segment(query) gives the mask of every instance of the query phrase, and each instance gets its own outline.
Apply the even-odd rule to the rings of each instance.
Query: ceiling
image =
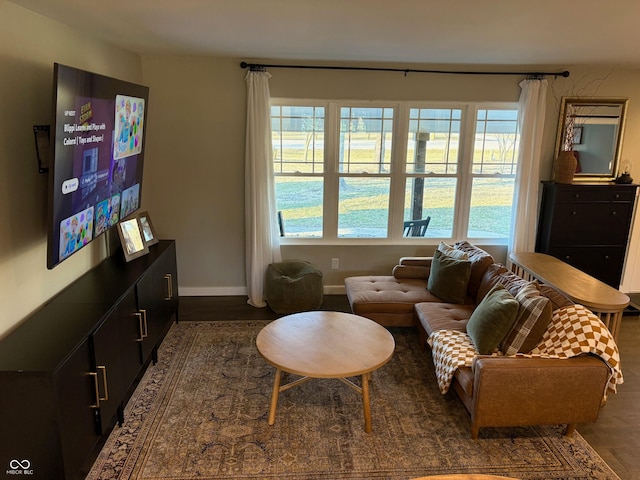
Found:
[[[640,1],[634,0],[428,0],[117,0],[98,1],[77,0],[10,0],[11,2],[138,53],[154,53],[225,56],[252,59],[277,59],[313,61],[390,62],[440,64],[494,64],[540,65],[615,64],[640,67],[639,29]]]

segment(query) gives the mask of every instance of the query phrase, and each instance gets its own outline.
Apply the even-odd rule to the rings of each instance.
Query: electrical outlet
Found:
[[[331,261],[331,269],[339,269],[339,258],[332,258]]]

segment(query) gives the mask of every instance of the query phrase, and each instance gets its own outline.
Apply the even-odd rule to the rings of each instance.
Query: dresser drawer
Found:
[[[617,247],[595,247],[590,246],[586,247],[555,247],[550,249],[547,253],[561,260],[615,288],[618,288],[620,282],[625,253],[625,246]]]
[[[556,194],[558,203],[594,202],[626,202],[633,203],[635,198],[635,188],[617,187],[606,186],[605,188],[598,186],[589,186],[579,187],[572,186],[572,188],[567,189],[559,188]]]
[[[550,237],[551,244],[559,246],[574,245],[622,245],[626,244],[633,203],[563,203],[556,206]]]

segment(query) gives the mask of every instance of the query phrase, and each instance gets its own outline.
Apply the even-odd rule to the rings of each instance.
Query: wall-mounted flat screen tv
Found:
[[[47,268],[52,268],[78,251],[140,207],[149,91],[148,87],[55,63],[54,68],[53,124],[51,130],[51,157],[49,185]]]

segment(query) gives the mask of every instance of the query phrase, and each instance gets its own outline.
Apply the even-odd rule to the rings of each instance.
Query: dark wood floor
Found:
[[[606,405],[601,409],[598,421],[592,424],[585,424],[578,427],[578,431],[620,477],[625,480],[640,480],[640,319],[637,314],[624,315],[618,340],[624,383],[618,387],[618,393],[609,397]]]
[[[620,386],[616,395],[610,395],[606,405],[601,410],[597,423],[579,425],[578,431],[619,476],[624,480],[640,480],[640,318],[636,312],[623,317],[618,345],[620,350],[622,367],[625,383]],[[266,308],[254,308],[246,303],[246,297],[232,296],[234,297],[180,297],[179,321],[246,320],[275,319],[281,316]],[[327,295],[321,309],[350,312],[349,305],[345,295]]]

